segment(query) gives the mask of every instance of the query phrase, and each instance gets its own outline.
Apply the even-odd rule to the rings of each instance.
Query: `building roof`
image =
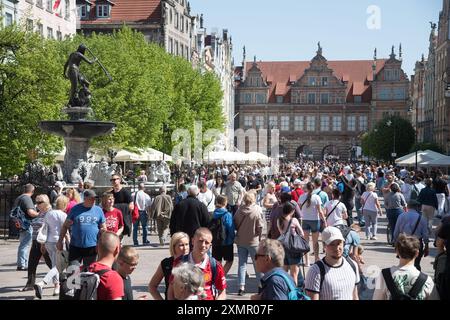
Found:
[[[269,102],[276,102],[275,95],[287,95],[290,91],[291,84],[302,77],[306,69],[310,67],[310,61],[261,61],[257,63],[257,67],[261,70],[263,79],[268,82],[269,88]],[[346,61],[327,61],[328,67],[333,70],[333,75],[345,82],[347,86],[346,93],[347,97],[354,95],[359,95],[366,96],[370,86],[370,81],[373,81],[372,70],[373,60],[348,60]],[[383,68],[386,61],[385,59],[377,59],[376,74]],[[246,70],[250,70],[255,62],[246,62]]]
[[[90,0],[94,5],[91,10],[89,19],[83,20],[80,21],[81,25],[100,24],[107,24],[128,22],[129,23],[145,23],[160,22],[161,20],[162,11],[161,0],[114,0],[112,5],[110,18],[97,18],[96,13],[95,4],[100,3],[104,4],[106,0]]]

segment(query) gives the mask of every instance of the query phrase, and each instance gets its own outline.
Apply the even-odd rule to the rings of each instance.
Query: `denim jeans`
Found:
[[[146,211],[139,211],[139,218],[133,225],[133,242],[136,246],[138,243],[138,232],[139,224],[143,225],[142,226],[143,239],[143,243],[145,243],[148,241],[147,238],[148,231],[147,229],[148,219],[148,215]]]
[[[248,257],[249,254],[251,258],[255,269],[255,272],[258,285],[260,284],[261,275],[262,274],[256,271],[256,266],[255,257],[257,249],[257,246],[253,247],[254,246],[242,246],[238,245],[237,247],[238,251],[238,275],[239,285],[241,286],[245,286],[246,272],[246,268]]]
[[[364,212],[365,222],[366,220],[365,231],[366,237],[376,237],[377,235],[377,227],[378,229],[377,221],[378,223],[377,216],[377,212],[365,209]]]
[[[24,231],[20,231],[19,243],[17,259],[17,267],[22,268],[26,268],[28,267],[28,263],[29,251],[32,241],[32,227],[30,226],[28,230]]]
[[[360,201],[361,197],[356,197],[355,200],[355,210],[356,210],[359,223],[360,226],[363,226],[365,223],[365,218],[362,212],[361,211],[362,206]]]
[[[403,213],[403,209],[402,208],[398,208],[396,209],[387,209],[386,212],[387,217],[390,225],[391,227],[391,232],[392,238],[393,240],[395,228],[398,217]]]

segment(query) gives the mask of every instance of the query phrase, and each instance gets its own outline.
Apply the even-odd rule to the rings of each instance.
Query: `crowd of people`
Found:
[[[382,164],[366,164],[320,161],[304,161],[281,164],[276,173],[266,166],[206,166],[177,173],[176,190],[170,195],[163,185],[154,199],[145,192],[145,172],[141,172],[138,190],[133,194],[122,185],[122,177],[116,174],[111,177],[111,190],[101,195],[97,206],[94,188],[81,184],[76,188],[65,188],[58,184],[49,196],[40,193],[32,202],[34,186],[26,185],[23,193],[16,201],[32,222],[29,229],[21,231],[16,270],[28,270],[28,279],[23,291],[34,290],[37,297],[42,298],[43,289],[51,283],[55,295],[59,295],[60,276],[72,262],[77,261],[88,271],[101,273],[96,299],[133,299],[130,275],[138,264],[139,229],[143,245],[149,244],[148,227],[155,224],[161,247],[169,242],[169,257],[163,259],[150,278],[148,290],[153,300],[190,299],[221,300],[227,298],[227,278],[234,262],[235,250],[238,258],[238,295],[252,294],[251,300],[289,300],[293,285],[312,300],[357,300],[365,287],[364,263],[361,236],[370,242],[379,240],[379,217],[387,216],[391,242],[399,260],[398,264],[382,271],[377,279],[373,299],[449,299],[450,265],[447,258],[450,218],[449,194],[450,180],[439,171],[413,171]],[[421,259],[429,255],[429,241],[433,241],[439,252],[435,265],[435,277],[430,277],[421,272]],[[259,292],[248,292],[246,285],[248,256],[252,260]],[[310,253],[293,251],[285,237],[299,237],[310,245]],[[36,268],[42,255],[50,270],[42,280],[36,282]],[[134,246],[121,245],[125,236],[131,236]],[[158,289],[163,279],[165,289],[163,294]],[[438,228],[433,228],[433,221],[440,221]],[[45,231],[45,242],[40,238]]]

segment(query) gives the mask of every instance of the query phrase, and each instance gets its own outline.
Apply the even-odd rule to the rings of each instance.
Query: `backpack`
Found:
[[[225,240],[227,236],[225,226],[224,228],[224,223],[223,218],[224,220],[224,215],[221,217],[212,219],[208,227],[208,228],[211,232],[213,237],[212,244],[214,246],[221,246]]]
[[[97,289],[100,283],[100,279],[103,275],[112,269],[105,269],[94,272],[87,272],[89,271],[79,272],[80,268],[78,264],[73,264],[68,268],[67,273],[60,273],[60,287],[61,285],[59,300],[97,300]]]
[[[11,210],[9,215],[10,219],[9,225],[13,228],[15,232],[25,231],[29,229],[31,225],[31,219],[29,219],[27,214],[22,210],[19,204]]]
[[[305,294],[303,290],[301,290],[295,286],[294,282],[285,274],[279,271],[276,271],[270,275],[269,278],[273,276],[280,276],[284,280],[288,287],[289,291],[287,295],[288,296],[288,300],[311,300],[309,296]]]
[[[417,187],[413,183],[410,196],[410,200],[417,200],[419,195],[419,191]]]
[[[387,286],[387,288],[391,295],[391,300],[417,300],[417,297],[422,290],[425,284],[428,277],[427,275],[421,272],[410,291],[407,293],[402,293],[395,284],[389,267],[382,270],[382,274]]]
[[[322,260],[318,260],[315,264],[319,267],[320,275],[320,290],[321,292],[326,272],[325,265],[322,258]],[[356,267],[353,262],[353,261],[349,256],[343,258],[350,264],[350,265],[356,276],[357,273],[356,268]]]
[[[434,280],[440,299],[446,301],[450,300],[450,264],[448,258],[447,252],[442,252],[436,257],[434,262],[433,267],[435,271],[434,276]]]
[[[347,237],[351,230],[351,226],[350,228],[349,226],[342,224],[334,226],[339,229],[341,232],[344,239],[345,241],[347,238]]]

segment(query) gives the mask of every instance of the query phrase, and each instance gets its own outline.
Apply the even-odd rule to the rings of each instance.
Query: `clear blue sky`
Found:
[[[413,72],[415,62],[421,58],[423,52],[427,58],[430,29],[429,21],[438,22],[439,13],[442,8],[443,0],[276,0],[191,0],[192,14],[204,14],[204,25],[210,32],[212,28],[229,30],[233,40],[233,52],[236,67],[242,63],[242,47],[246,45],[247,61],[252,61],[255,54],[258,61],[284,61],[311,60],[317,49],[317,42],[320,40],[324,56],[329,60],[365,60],[372,59],[375,46],[378,58],[388,58],[392,45],[395,45],[395,53],[398,54],[398,44],[402,43],[403,69],[410,76]],[[380,11],[380,29],[368,29],[367,22],[373,15],[366,10],[374,4]]]

